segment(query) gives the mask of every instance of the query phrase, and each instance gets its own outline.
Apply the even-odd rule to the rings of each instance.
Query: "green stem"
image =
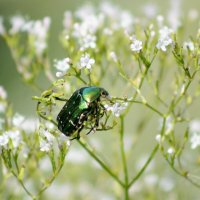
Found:
[[[120,132],[120,148],[122,159],[123,168],[124,174],[124,184],[125,182],[124,186],[125,196],[125,200],[128,200],[129,199],[128,190],[129,189],[128,184],[129,184],[128,175],[127,163],[125,154],[124,143],[123,138],[124,140],[124,118],[122,115],[120,118],[121,125]]]
[[[92,156],[100,165],[110,176],[114,179],[123,187],[124,187],[124,183],[120,180],[106,164],[96,155],[95,154],[91,148],[83,141],[81,140],[83,139],[80,139],[76,141]]]
[[[120,98],[113,98],[113,100],[118,100],[128,102],[134,103],[141,104],[147,107],[162,117],[165,115],[158,110],[146,102],[139,101],[135,100],[131,100]]]
[[[130,182],[128,185],[128,187],[131,187],[135,182],[136,181],[137,181],[146,169],[151,161],[158,150],[159,146],[159,144],[157,144],[154,148],[149,157],[144,165],[136,175]]]

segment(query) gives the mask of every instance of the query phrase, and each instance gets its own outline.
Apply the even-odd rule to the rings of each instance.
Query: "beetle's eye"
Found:
[[[102,97],[104,97],[108,96],[108,93],[106,91],[102,91],[101,94]]]

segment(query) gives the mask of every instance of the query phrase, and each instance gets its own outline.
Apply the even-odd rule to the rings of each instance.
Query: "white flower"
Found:
[[[170,0],[170,4],[171,8],[169,10],[168,14],[167,18],[168,16],[168,20],[170,24],[170,26],[174,29],[172,30],[177,30],[178,26],[179,28],[181,24],[180,21],[181,7],[180,3],[181,5],[181,0],[175,0],[177,1],[171,0]]]
[[[58,138],[58,141],[63,144],[64,142],[68,148],[69,146],[70,148],[71,142],[71,141],[67,139],[65,135],[64,134],[60,134]]]
[[[0,102],[0,113],[4,113],[6,109],[6,104],[2,102]]]
[[[188,48],[190,51],[194,51],[195,47],[193,42],[189,41],[190,42],[184,42],[183,44],[183,48],[187,50]]]
[[[3,24],[3,18],[4,17],[0,16],[0,35],[3,35],[5,32],[5,28]]]
[[[169,147],[171,148],[168,148],[167,153],[171,155],[174,154],[174,150],[175,151],[173,147]]]
[[[190,140],[191,144],[191,148],[194,149],[198,147],[199,145],[200,147],[200,132],[193,132],[191,137]]]
[[[19,127],[22,123],[24,120],[26,118],[18,113],[16,113],[13,117],[12,122],[14,126]]]
[[[121,112],[127,108],[128,104],[127,102],[121,104],[117,102],[115,104],[111,106],[107,105],[104,105],[105,109],[112,112],[114,116],[115,115],[117,117],[119,117]]]
[[[86,49],[90,48],[94,49],[96,46],[96,36],[88,34],[84,37],[82,39],[81,37],[80,43],[81,47],[80,50],[83,51]]]
[[[48,31],[51,23],[51,19],[48,17],[44,17],[43,20],[30,21],[26,23],[23,27],[23,31],[25,31],[29,33],[33,38],[34,40],[33,42],[36,53],[40,56],[43,53],[47,46],[46,42],[47,36]]]
[[[123,11],[120,16],[120,26],[126,30],[131,30],[131,29],[133,26],[133,16],[131,15],[132,14],[126,11]]]
[[[0,135],[0,147],[5,147],[3,148],[7,147],[9,140],[8,136],[4,134],[2,135]]]
[[[116,54],[113,50],[111,53],[110,51],[110,57],[113,61],[117,63],[118,61],[118,59]]]
[[[22,130],[24,130],[27,134],[30,133],[34,132],[37,128],[39,123],[38,119],[34,118],[26,118],[22,123],[20,126]]]
[[[1,85],[0,88],[0,99],[6,99],[7,97],[7,93],[3,87]]]
[[[6,132],[3,134],[7,135],[7,136],[12,142],[14,148],[17,148],[22,142],[21,134],[20,134],[19,130],[15,130],[13,131],[11,130]]]
[[[61,60],[57,60],[53,61],[56,63],[54,65],[55,67],[58,71],[56,74],[57,77],[61,77],[66,74],[67,70],[68,71],[70,67],[70,59],[68,58],[66,58]]]
[[[114,5],[111,3],[107,1],[103,1],[100,6],[100,11],[105,15],[112,19],[117,19],[119,15],[119,13],[122,11],[115,5]]]
[[[64,16],[63,25],[66,30],[70,29],[73,23],[72,18],[72,13],[70,11],[66,11],[64,14]]]
[[[192,120],[189,125],[190,132],[200,132],[200,120],[198,119],[194,119],[196,120]]]
[[[48,143],[54,144],[53,143],[55,139],[55,138],[49,131],[45,130],[42,132],[42,136],[47,140]]]
[[[41,139],[40,142],[40,151],[47,152],[49,152],[52,148],[52,144],[48,143],[46,140]]]
[[[78,67],[82,68],[86,68],[90,70],[92,66],[95,62],[96,61],[92,58],[90,58],[90,55],[86,53],[87,54],[82,55],[80,59],[80,66]]]
[[[138,40],[133,37],[132,40],[132,42],[130,46],[131,50],[135,52],[140,52],[140,51],[142,48],[142,41]]]
[[[42,40],[35,40],[34,44],[37,54],[40,55],[43,53],[47,46],[46,41]]]
[[[166,47],[173,43],[173,41],[170,35],[171,35],[172,31],[173,33],[172,29],[169,29],[169,28],[165,26],[166,27],[161,28],[159,31],[159,36],[160,34],[158,41],[156,45],[157,49],[162,49],[160,50],[165,51],[167,50]]]
[[[162,15],[158,15],[156,18],[157,22],[160,28],[161,27],[163,26],[164,17]]]
[[[91,16],[95,15],[95,10],[93,6],[89,4],[87,4],[82,6],[76,11],[75,16],[76,14],[76,18],[77,16],[80,20],[84,21],[89,17],[87,16]]]
[[[143,8],[144,13],[148,18],[152,18],[156,15],[157,11],[157,8],[156,4],[150,3],[148,3],[144,5]]]
[[[165,134],[167,135],[168,134],[173,130],[174,124],[173,120],[171,116],[168,116],[166,119],[166,127]]]
[[[45,126],[48,128],[46,129],[53,130],[55,126],[52,122],[47,121],[46,123],[45,121]]]
[[[197,9],[193,9],[189,10],[188,16],[191,21],[197,20],[199,16],[199,13]]]
[[[157,134],[155,138],[158,143],[159,143],[163,140],[161,140],[162,138],[160,134]]]
[[[22,31],[24,26],[26,22],[24,18],[22,16],[18,15],[17,16],[13,16],[10,21],[11,25],[10,34],[16,34],[21,31]]]

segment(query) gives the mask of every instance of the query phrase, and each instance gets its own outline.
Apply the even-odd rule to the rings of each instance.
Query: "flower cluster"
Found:
[[[55,68],[59,71],[57,73],[56,71],[56,76],[59,77],[60,77],[64,76],[69,69],[70,67],[70,58],[65,58],[61,60],[57,60],[53,61],[56,63],[54,64]]]
[[[167,49],[166,47],[170,45],[171,44],[173,44],[173,41],[171,37],[171,33],[173,33],[172,29],[170,29],[166,26],[162,27],[159,31],[159,37],[158,41],[156,45],[157,48],[160,49],[165,52]]]
[[[138,51],[139,53],[142,48],[142,41],[136,39],[135,36],[132,36],[131,38],[132,42],[130,46],[131,50],[138,53]]]
[[[198,148],[196,147],[200,146],[200,120],[194,120],[190,122],[190,128],[191,138],[190,136],[191,148],[193,149]]]
[[[6,149],[14,149],[18,148],[21,143],[22,145],[22,140],[21,135],[19,130],[8,130],[10,131],[6,131],[3,135],[0,136],[0,147]],[[9,142],[10,140],[10,144]]]
[[[106,105],[108,104],[104,105],[104,106],[107,111],[111,111],[114,116],[118,117],[122,114],[120,113],[127,108],[128,104],[127,102],[123,103],[119,104],[121,103],[116,102],[115,104],[111,105]]]
[[[81,56],[80,61],[79,67],[80,69],[85,68],[89,69],[90,71],[92,66],[95,62],[96,61],[92,58],[91,58],[89,54],[85,54]]]

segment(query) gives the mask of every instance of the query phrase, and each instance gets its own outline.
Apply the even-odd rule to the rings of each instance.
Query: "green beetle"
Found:
[[[100,118],[103,117],[105,110],[101,103],[101,98],[105,98],[109,99],[109,94],[104,88],[93,86],[89,86],[91,87],[84,87],[79,89],[75,91],[67,102],[61,110],[57,117],[58,125],[58,129],[67,136],[70,136],[77,131],[77,135],[76,138],[79,139],[80,137],[80,132],[84,127],[84,122],[85,122],[90,119],[95,121],[95,124],[87,134],[88,134],[97,127],[98,127]]]

